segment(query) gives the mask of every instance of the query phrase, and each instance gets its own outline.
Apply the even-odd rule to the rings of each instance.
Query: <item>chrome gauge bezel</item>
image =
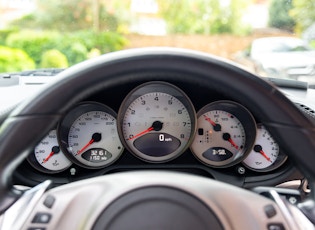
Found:
[[[217,135],[216,138],[221,137],[221,135],[223,139],[223,133],[218,133],[223,130],[215,131],[211,124],[212,123],[206,124],[206,127],[201,127],[201,119],[204,119],[203,115],[215,111],[224,113],[228,114],[232,116],[232,118],[237,118],[235,122],[239,122],[243,129],[245,134],[244,139],[244,143],[237,152],[232,154],[232,156],[226,159],[218,161],[219,160],[212,160],[205,156],[206,151],[213,152],[213,150],[217,151],[216,155],[217,154],[227,155],[223,146],[214,146],[219,143],[212,143],[210,139],[202,141],[206,134],[199,134],[198,130],[196,134],[193,142],[190,147],[191,151],[198,160],[204,164],[211,167],[218,168],[222,168],[229,167],[241,162],[249,153],[252,148],[255,141],[256,133],[256,123],[254,118],[247,108],[236,102],[227,100],[222,100],[220,101],[216,101],[206,105],[198,111],[197,116],[197,130],[202,129],[206,130],[212,135]],[[221,147],[221,149],[225,151],[219,151]],[[231,143],[226,143],[229,145]],[[218,132],[217,134],[214,132]]]
[[[63,118],[59,124],[58,129],[58,135],[61,149],[72,162],[82,167],[90,169],[98,169],[106,167],[112,164],[120,157],[124,150],[123,145],[120,140],[117,129],[117,115],[114,110],[107,106],[103,104],[96,102],[82,102],[77,105],[66,114]],[[102,150],[102,155],[110,154],[111,159],[109,160],[96,162],[80,159],[79,161],[76,157],[76,153],[73,152],[72,148],[69,143],[69,133],[73,127],[73,124],[82,116],[89,113],[93,113],[98,112],[106,115],[104,116],[109,118],[114,119],[114,124],[110,125],[112,129],[111,134],[117,143],[117,152],[113,154],[108,153],[106,149],[112,144],[114,143],[114,141],[106,140],[106,144],[109,146],[97,146],[101,144],[96,144],[97,149],[104,149],[104,151]],[[81,149],[90,141],[86,139],[84,143],[79,143]],[[86,148],[82,154],[84,154],[84,152],[93,148],[91,144],[91,147]],[[110,136],[105,136],[105,138],[103,134],[102,139],[106,138],[110,138]],[[95,130],[89,130],[92,134]],[[110,131],[109,130],[103,131],[107,133]],[[107,129],[107,125],[106,127],[101,127]],[[99,156],[99,153],[95,154]],[[97,125],[94,126],[97,127]],[[93,146],[95,142],[94,141]]]
[[[192,103],[186,94],[180,89],[174,85],[166,82],[158,81],[152,81],[140,85],[131,91],[125,98],[120,107],[118,114],[118,129],[120,137],[126,148],[134,155],[144,161],[152,163],[161,163],[169,161],[181,155],[190,145],[193,139],[196,129],[196,113]],[[164,130],[170,128],[164,128],[171,123],[168,117],[166,117],[172,113],[168,109],[175,109],[175,103],[182,106],[181,108],[188,117],[185,125],[188,125],[183,132],[187,132],[185,138],[182,138],[180,142],[179,147],[169,153],[165,154],[161,152],[161,155],[149,155],[138,149],[134,144],[137,139],[140,140],[140,136],[131,141],[127,134],[129,132],[140,133],[140,128],[137,131],[133,130],[137,124],[143,130],[150,127],[155,121],[160,122],[161,130],[154,130],[149,134],[152,135],[159,134],[164,135]],[[129,111],[131,110],[132,106],[139,106],[138,101],[147,96],[150,98],[153,93],[161,96],[170,98],[172,104],[166,105],[161,103],[165,112],[160,112],[151,107],[155,106],[158,107],[160,102],[158,102],[154,105],[150,104],[151,108],[146,108],[148,112],[143,112],[142,114],[143,118],[137,117],[137,122],[133,122],[132,128],[127,127],[127,122],[128,116],[131,116]],[[179,123],[185,123],[179,119],[183,119],[178,111],[173,111],[179,114],[174,115]],[[155,110],[160,117],[155,119],[152,115],[147,115]],[[154,136],[151,140],[154,142],[156,137]],[[179,137],[173,139],[179,141]],[[166,137],[170,133],[165,133]],[[176,132],[174,128],[172,132]]]
[[[276,158],[272,163],[272,164],[266,167],[262,168],[258,168],[254,166],[250,165],[253,163],[251,161],[251,164],[246,163],[246,157],[243,161],[242,164],[247,168],[253,171],[263,173],[269,172],[275,170],[284,164],[288,158],[286,154],[284,154],[268,130],[263,126],[261,123],[257,124],[257,131],[256,140],[253,146],[252,150],[247,157],[248,157],[252,154],[256,154],[258,156],[256,157],[262,157],[258,155],[254,151],[255,146],[257,143],[261,144],[260,142],[263,140],[259,140],[263,137],[260,137],[259,132],[260,131],[264,130],[271,139],[272,140],[265,140],[271,142],[269,143],[265,143],[269,145],[273,144],[276,144],[278,149],[277,150],[277,154]],[[270,153],[264,153],[268,156],[269,156]],[[261,160],[257,160],[259,161],[264,160],[263,157]]]

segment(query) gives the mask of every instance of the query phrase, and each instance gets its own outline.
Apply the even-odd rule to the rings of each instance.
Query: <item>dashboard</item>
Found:
[[[287,156],[283,146],[279,146],[276,140],[275,135],[267,130],[256,111],[248,109],[248,101],[240,101],[235,98],[222,93],[223,89],[210,91],[204,86],[175,81],[165,76],[165,80],[133,81],[129,84],[115,86],[109,89],[97,91],[71,106],[61,117],[54,129],[44,135],[42,139],[30,151],[27,159],[18,168],[14,174],[14,183],[26,186],[33,186],[49,178],[56,186],[88,178],[119,172],[138,170],[165,170],[185,172],[202,176],[246,188],[277,185],[287,181],[303,178]]]
[[[312,199],[314,168],[313,164],[315,144],[312,138],[315,134],[314,123],[315,93],[313,89],[275,82],[278,87],[230,63],[199,52],[179,49],[159,48],[149,48],[110,53],[72,67],[55,76],[51,83],[43,86],[36,94],[32,94],[13,110],[2,113],[0,120],[5,118],[0,130],[1,174],[3,179],[0,188],[2,203],[2,223],[5,229],[38,228],[65,229],[102,229],[109,224],[120,229],[126,228],[125,223],[129,226],[136,216],[143,220],[139,222],[141,226],[161,226],[155,224],[174,226],[173,214],[179,211],[187,214],[180,215],[177,222],[182,223],[183,219],[197,218],[194,223],[209,223],[206,228],[213,227],[213,222],[203,210],[208,209],[225,229],[245,229],[278,227],[288,229],[299,229],[300,223],[309,223],[306,218],[315,219],[309,211],[314,209],[308,198]],[[15,91],[4,95],[7,99],[21,90],[18,86]],[[152,222],[152,209],[158,218]],[[235,215],[241,205],[245,211]],[[26,186],[24,193],[19,185]],[[297,207],[288,204],[297,204],[302,212]],[[119,217],[128,218],[121,221]],[[72,219],[85,220],[77,222]]]

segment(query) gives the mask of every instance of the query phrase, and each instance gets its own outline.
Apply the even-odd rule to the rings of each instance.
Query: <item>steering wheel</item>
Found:
[[[219,92],[243,102],[251,110],[256,110],[259,118],[274,135],[276,140],[297,166],[309,180],[311,187],[315,172],[315,129],[313,124],[297,109],[295,105],[273,86],[263,80],[228,62],[200,52],[168,48],[152,48],[121,51],[105,55],[85,62],[70,68],[57,76],[54,82],[14,110],[1,126],[0,133],[0,197],[3,229],[30,229],[43,226],[49,229],[210,229],[276,229],[271,227],[279,226],[286,230],[299,227],[299,220],[307,221],[295,207],[289,207],[274,191],[270,191],[273,200],[249,191],[206,178],[187,174],[163,171],[144,171],[117,173],[73,183],[55,188],[49,189],[49,182],[45,182],[24,193],[14,189],[11,180],[12,173],[27,154],[73,104],[97,91],[134,82],[142,82],[155,80],[164,81],[182,81],[195,86],[202,86]],[[314,198],[311,193],[311,202]]]

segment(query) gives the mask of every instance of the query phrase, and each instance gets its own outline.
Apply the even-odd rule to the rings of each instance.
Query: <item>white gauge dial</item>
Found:
[[[34,151],[35,157],[35,158],[40,166],[43,167],[44,171],[47,172],[51,171],[51,173],[55,172],[59,172],[64,170],[66,169],[72,164],[60,149],[57,139],[57,137],[56,130],[51,130],[47,136],[42,139],[40,143],[36,146]],[[39,166],[37,168],[40,170]]]
[[[197,132],[191,147],[191,149],[195,156],[204,163],[216,167],[226,167],[237,163],[247,154],[253,143],[254,139],[250,133],[255,134],[255,129],[256,129],[254,121],[252,117],[244,107],[236,103],[227,101],[220,101],[204,106],[198,113],[197,128]]]
[[[187,98],[180,94],[181,100],[176,96],[168,92],[168,86],[170,92],[175,91],[179,93],[180,91],[169,84],[159,83],[160,84],[146,85],[149,91],[152,90],[152,92],[144,93],[136,97],[124,106],[121,119],[121,128],[122,136],[129,150],[142,159],[153,162],[161,162],[172,159],[180,154],[187,148],[195,129],[195,118],[194,111],[191,105],[187,102]]]
[[[92,111],[85,113],[76,119],[72,125],[69,131],[69,143],[69,150],[77,160],[85,165],[94,166],[103,166],[108,164],[112,162],[121,152],[123,148],[118,136],[116,125],[116,119],[112,116],[102,111]]]
[[[123,147],[118,134],[115,113],[107,106],[97,103],[84,103],[79,105],[68,113],[60,124],[61,136],[60,134],[62,146],[67,152],[76,164],[89,168],[98,168],[107,166],[117,160],[123,151]]]
[[[245,166],[255,171],[269,171],[274,169],[278,167],[285,161],[286,157],[282,154],[280,154],[279,147],[277,143],[273,138],[270,133],[266,130],[264,126],[259,125],[257,130],[257,134],[256,141],[251,152],[243,162]]]
[[[246,139],[244,129],[240,121],[233,115],[225,111],[219,110],[215,110],[207,112],[198,118],[198,125],[197,134],[194,143],[192,144],[192,148],[195,153],[200,156],[215,162],[220,162],[229,160],[229,159],[237,157],[236,155],[241,152],[244,147]]]

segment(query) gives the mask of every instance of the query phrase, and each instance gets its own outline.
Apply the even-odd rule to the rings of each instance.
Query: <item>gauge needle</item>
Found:
[[[239,147],[232,139],[229,133],[224,133],[223,135],[223,139],[229,142],[234,148],[239,149]]]
[[[163,123],[159,121],[154,121],[152,125],[152,126],[145,130],[127,139],[127,140],[131,140],[143,135],[150,132],[154,130],[155,131],[160,131],[162,129],[163,125]]]
[[[209,122],[213,127],[214,131],[221,131],[221,125],[216,123],[211,119],[205,115],[204,116],[205,120]]]
[[[82,148],[78,151],[76,155],[79,155],[85,150],[92,144],[95,142],[99,142],[101,139],[102,138],[101,133],[94,133],[92,136],[91,140]]]
[[[47,162],[54,154],[59,153],[60,149],[59,146],[54,146],[52,149],[51,153],[43,160],[42,164]]]
[[[254,151],[261,154],[264,158],[270,162],[271,162],[271,160],[267,155],[262,149],[261,145],[255,145],[254,147]]]

